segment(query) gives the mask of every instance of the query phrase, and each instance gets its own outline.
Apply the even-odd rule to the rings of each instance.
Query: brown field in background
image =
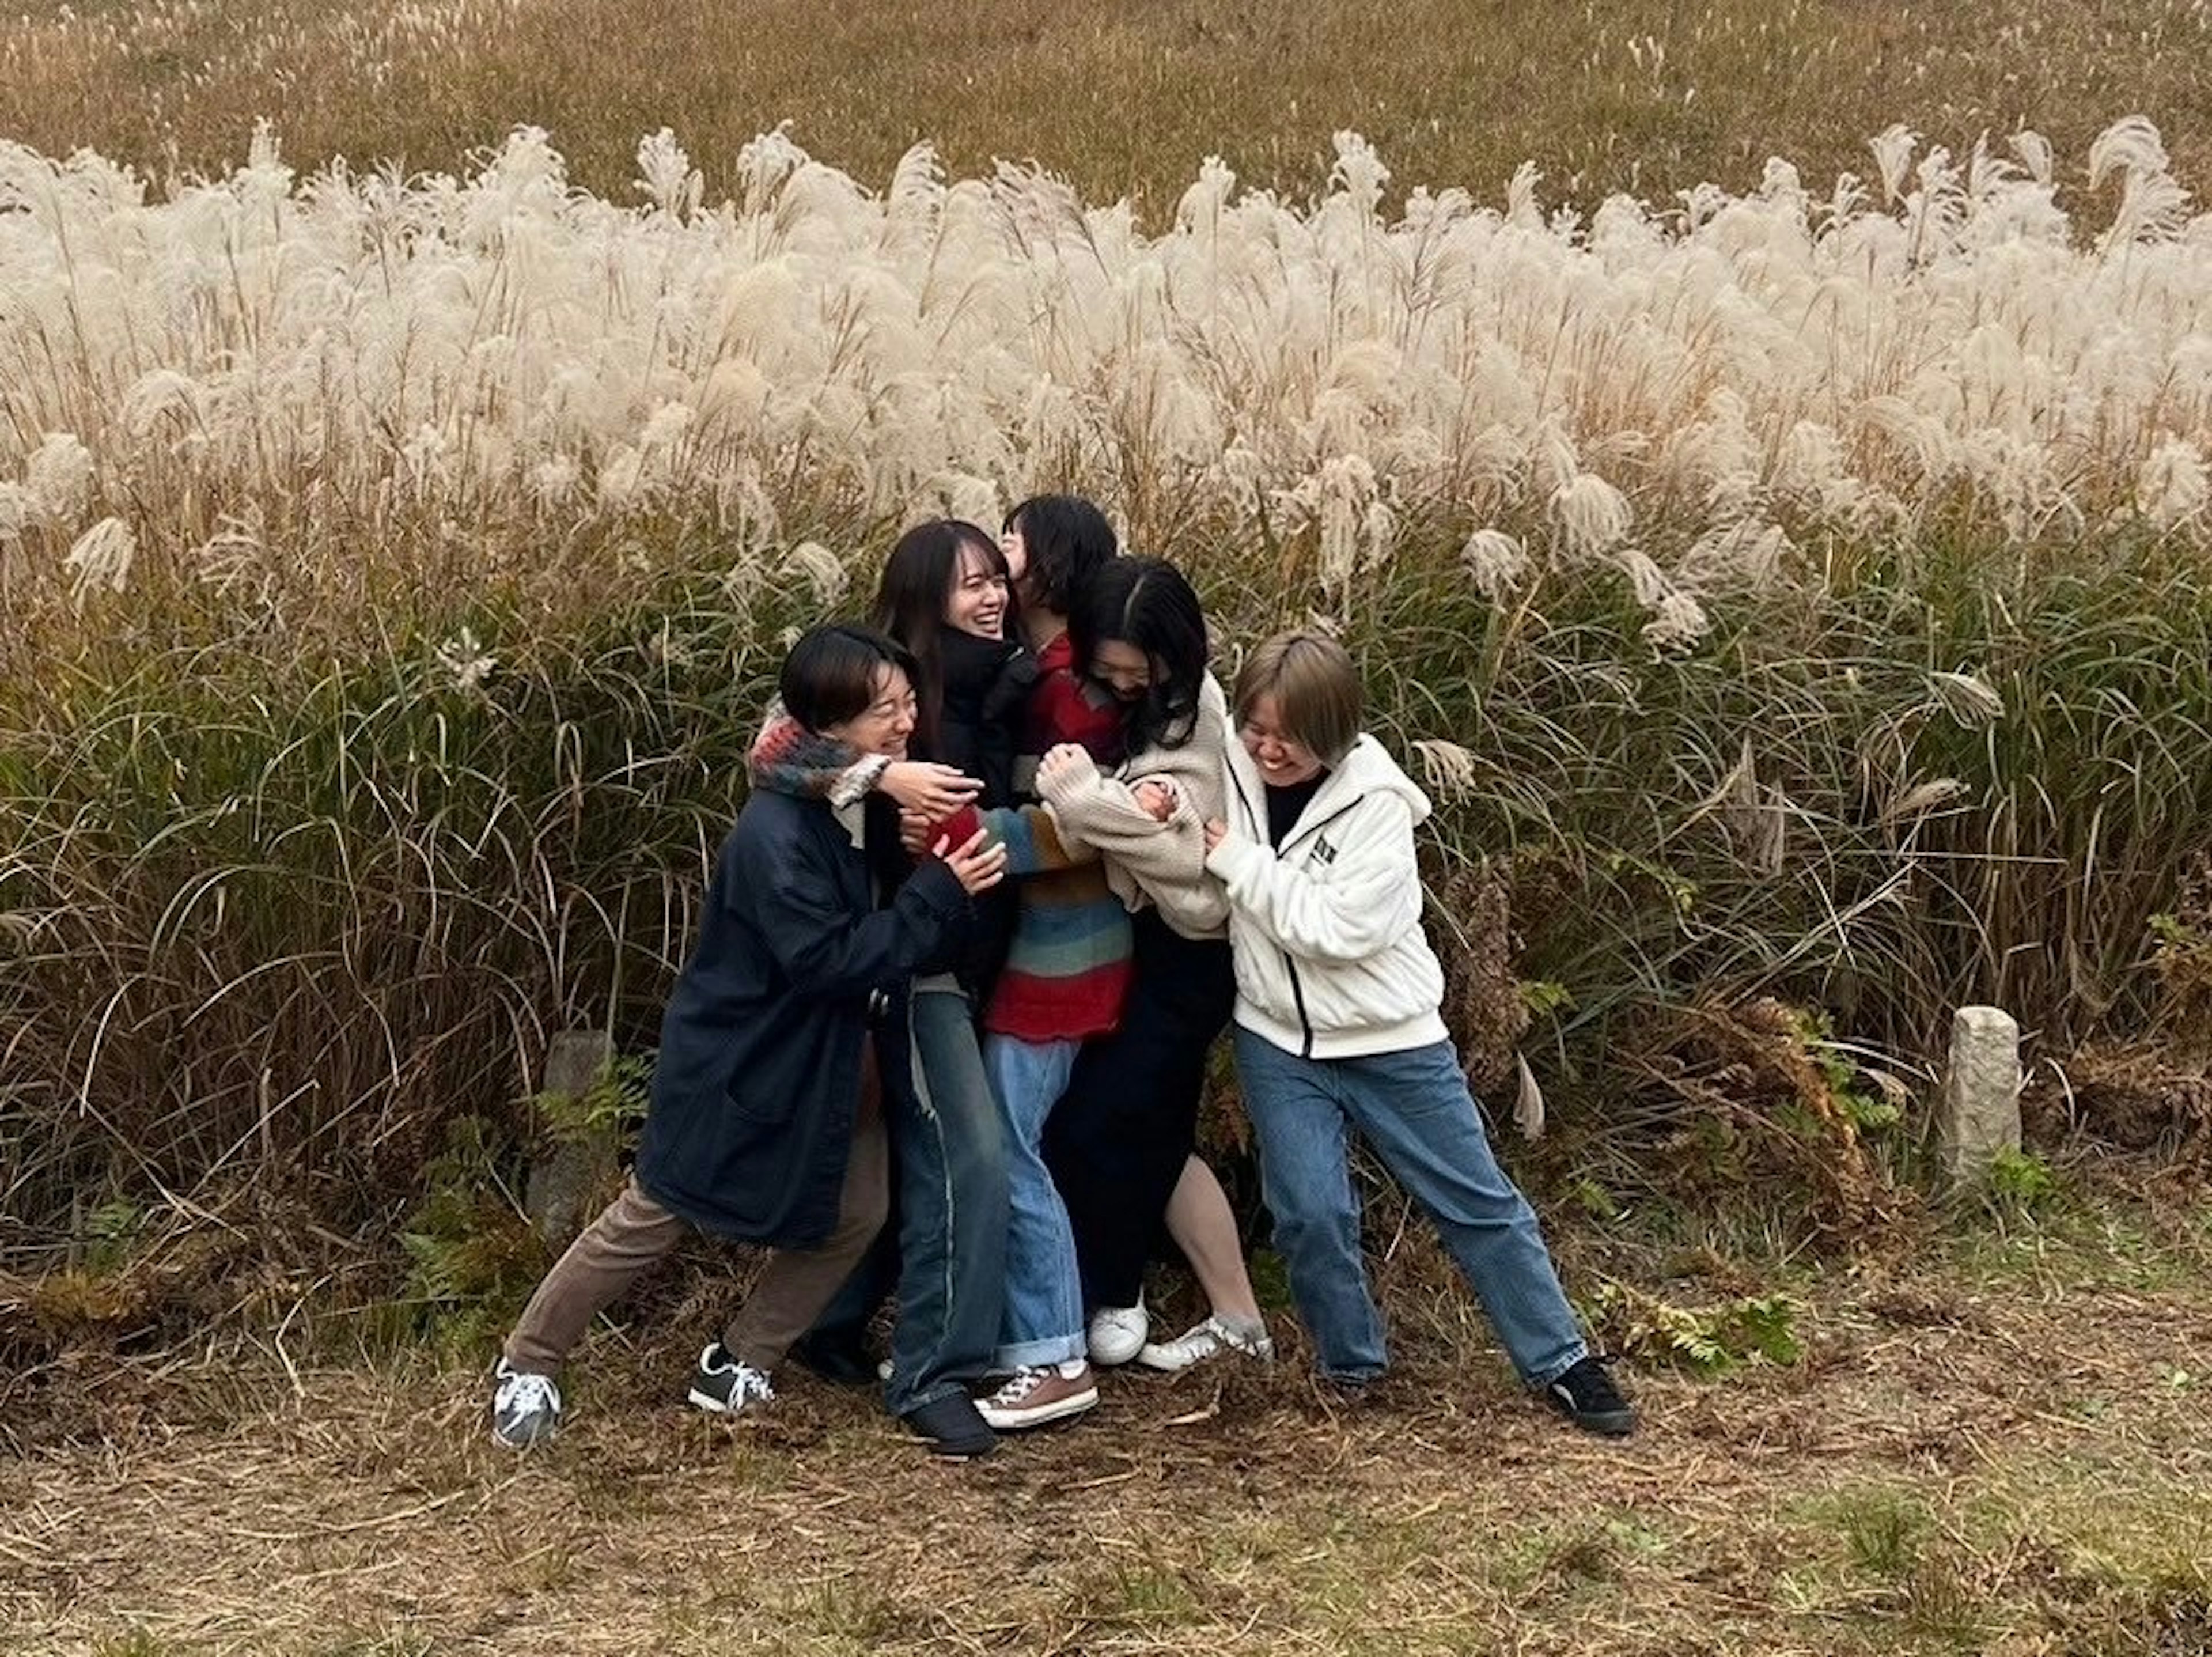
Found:
[[[1315,0],[1289,7],[1243,0],[1141,0],[1105,8],[1013,0],[900,7],[819,0],[425,0],[407,8],[357,0],[91,0],[0,20],[0,135],[58,155],[87,144],[161,176],[224,168],[243,158],[255,118],[272,120],[294,164],[315,168],[333,155],[448,171],[520,123],[545,126],[585,188],[627,197],[639,137],[668,125],[720,192],[746,140],[783,120],[816,156],[879,186],[909,145],[930,138],[957,175],[988,170],[994,158],[1036,161],[1067,178],[1086,202],[1133,194],[1151,215],[1164,215],[1208,154],[1220,154],[1248,184],[1303,197],[1324,181],[1334,131],[1360,131],[1393,167],[1399,186],[1455,185],[1491,201],[1524,159],[1544,170],[1547,198],[1589,203],[1624,189],[1658,201],[1703,181],[1747,188],[1771,155],[1793,161],[1817,194],[1843,169],[1871,174],[1865,139],[1899,121],[1959,154],[2025,125],[2042,131],[2074,168],[2105,125],[2138,112],[2160,125],[2182,178],[2202,189],[2212,168],[2212,8],[2203,0],[2029,0],[2002,9],[1866,0],[1638,0],[1528,5],[1498,0]]]

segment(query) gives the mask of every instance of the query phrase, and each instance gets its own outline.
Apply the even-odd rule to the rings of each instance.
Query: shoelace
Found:
[[[1183,1367],[1196,1365],[1225,1348],[1256,1359],[1272,1355],[1271,1343],[1262,1345],[1262,1337],[1245,1337],[1216,1317],[1212,1317],[1159,1349],[1176,1358]]]
[[[560,1407],[559,1393],[551,1376],[526,1372],[510,1372],[501,1378],[496,1396],[497,1409],[502,1413],[533,1414],[548,1410],[557,1411]]]
[[[1172,1343],[1176,1351],[1194,1363],[1212,1356],[1225,1344],[1232,1345],[1236,1343],[1228,1331],[1215,1319],[1209,1318],[1206,1322],[1190,1331]]]
[[[1042,1384],[1049,1372],[1042,1368],[1020,1369],[1004,1384],[990,1402],[1003,1406],[1019,1404]]]
[[[735,1390],[741,1394],[749,1396],[763,1402],[773,1402],[775,1397],[769,1376],[741,1363],[738,1368]]]
[[[741,1362],[731,1362],[710,1367],[703,1366],[708,1374],[728,1374],[732,1375],[732,1403],[741,1403],[748,1398],[772,1403],[775,1396],[768,1374]]]

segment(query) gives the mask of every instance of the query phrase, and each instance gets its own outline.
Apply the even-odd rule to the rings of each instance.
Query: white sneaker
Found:
[[[507,1448],[526,1448],[548,1440],[557,1429],[562,1406],[559,1391],[552,1377],[544,1374],[516,1371],[503,1356],[496,1364],[492,1432],[495,1441]]]
[[[1200,1363],[1225,1349],[1239,1352],[1262,1362],[1271,1362],[1275,1354],[1272,1337],[1262,1329],[1256,1336],[1242,1333],[1213,1315],[1173,1341],[1144,1345],[1135,1361],[1145,1367],[1164,1372],[1177,1372]]]
[[[1093,1313],[1087,1331],[1088,1355],[1092,1364],[1108,1368],[1125,1365],[1136,1357],[1146,1344],[1149,1332],[1149,1316],[1141,1301],[1129,1307],[1103,1307]]]

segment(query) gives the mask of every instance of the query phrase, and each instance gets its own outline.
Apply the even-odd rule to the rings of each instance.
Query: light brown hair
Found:
[[[1273,637],[1250,652],[1237,679],[1233,699],[1237,720],[1242,724],[1261,697],[1273,697],[1284,736],[1310,750],[1323,765],[1333,767],[1340,763],[1360,735],[1364,691],[1358,671],[1349,653],[1338,642],[1316,631],[1292,631]]]

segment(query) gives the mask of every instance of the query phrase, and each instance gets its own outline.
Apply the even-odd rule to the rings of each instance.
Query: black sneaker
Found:
[[[703,1349],[689,1391],[689,1403],[710,1413],[738,1414],[751,1405],[773,1402],[775,1395],[767,1374],[736,1360],[719,1341]]]
[[[1588,1355],[1540,1389],[1547,1402],[1583,1429],[1603,1436],[1626,1436],[1635,1428],[1637,1417],[1633,1406],[1620,1393],[1599,1358]]]
[[[903,1423],[927,1444],[933,1453],[949,1458],[971,1458],[988,1454],[1000,1441],[966,1393],[956,1392],[920,1405],[902,1416]]]
[[[878,1367],[857,1341],[811,1333],[791,1345],[789,1355],[817,1377],[833,1385],[843,1386],[867,1386],[878,1384]]]

